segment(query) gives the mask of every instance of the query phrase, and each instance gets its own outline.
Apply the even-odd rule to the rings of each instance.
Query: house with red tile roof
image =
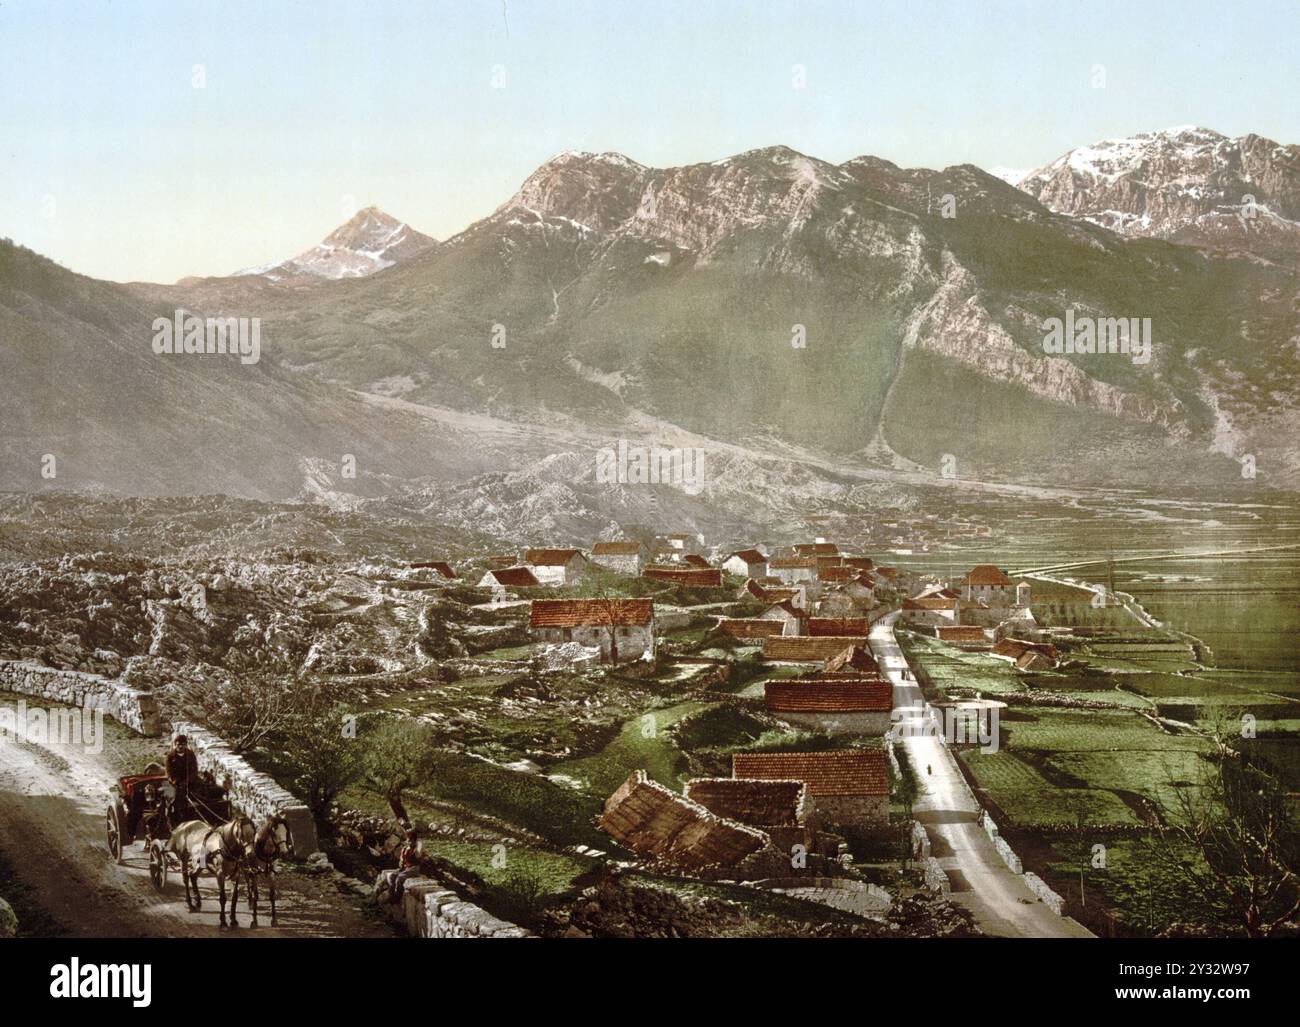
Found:
[[[788,854],[794,845],[802,845],[807,852],[815,851],[818,820],[814,801],[805,784],[800,781],[739,780],[732,778],[696,778],[688,781],[684,789],[684,797],[705,807],[717,816],[753,827],[766,833],[779,851]]]
[[[722,569],[728,573],[739,575],[747,578],[756,579],[767,577],[768,558],[761,552],[753,547],[731,553],[722,563]]]
[[[504,569],[493,569],[486,572],[478,583],[478,587],[491,589],[493,593],[493,600],[499,602],[505,600],[514,589],[540,587],[540,583],[527,567],[518,566]]]
[[[865,636],[849,637],[839,637],[781,636],[769,638],[765,641],[762,656],[764,662],[782,664],[822,664],[849,649],[867,645]]]
[[[1055,668],[1059,661],[1059,653],[1055,646],[1045,643],[1035,643],[1009,638],[1002,638],[992,648],[989,655],[1012,662],[1019,670],[1025,671],[1048,670]]]
[[[769,574],[779,579],[786,585],[792,585],[798,583],[812,583],[816,576],[817,569],[816,558],[797,556],[796,557],[771,559],[768,563]]]
[[[650,779],[644,770],[635,770],[606,801],[597,826],[622,845],[647,860],[689,872],[735,865],[750,855],[770,845],[770,838],[765,832],[730,818],[716,814],[703,805]]]
[[[653,565],[645,568],[642,573],[642,577],[689,587],[721,587],[723,583],[720,569],[716,568],[678,567]]]
[[[806,591],[803,585],[788,588],[778,585],[770,585],[749,579],[738,593],[737,598],[742,600],[751,598],[766,603],[790,602],[795,608],[804,609],[807,605]]]
[[[521,563],[529,568],[543,585],[569,585],[578,583],[582,578],[587,565],[587,559],[580,550],[569,548],[531,548],[524,551]]]
[[[935,635],[940,641],[960,649],[987,649],[992,645],[984,628],[971,625],[941,625],[934,628]]]
[[[782,630],[779,634],[795,636],[804,634],[803,626],[806,612],[796,607],[787,599],[768,606],[760,616],[761,620],[782,624]]]
[[[990,607],[1011,605],[1015,598],[1015,585],[1009,577],[994,564],[974,566],[961,582],[962,597],[969,601],[984,599]]]
[[[870,624],[866,618],[844,618],[812,617],[807,620],[807,634],[811,636],[868,636],[870,629]]]
[[[639,576],[649,557],[649,551],[647,546],[640,542],[623,540],[599,542],[592,546],[590,562],[606,569],[631,576]]]
[[[830,823],[860,825],[884,826],[889,820],[889,780],[883,751],[878,749],[854,749],[822,752],[777,753],[738,753],[733,755],[733,779],[804,781],[819,811]]]
[[[775,679],[765,682],[765,706],[771,712],[790,722],[803,725],[830,735],[882,736],[889,731],[893,703],[892,686],[888,681],[873,677],[835,678],[829,679]]]
[[[834,543],[827,542],[800,543],[794,546],[794,551],[798,556],[806,557],[839,556],[838,546]]]
[[[576,642],[585,646],[599,648],[603,659],[615,663],[639,659],[652,660],[655,654],[654,602],[649,599],[594,599],[534,600],[531,604],[529,625],[532,637],[539,642],[551,643]]]
[[[961,603],[960,599],[933,596],[908,598],[903,601],[900,619],[905,626],[931,628],[937,626],[951,626],[959,624]]]
[[[704,556],[696,553],[689,553],[683,557],[682,562],[685,566],[700,569],[706,569],[712,566]]]

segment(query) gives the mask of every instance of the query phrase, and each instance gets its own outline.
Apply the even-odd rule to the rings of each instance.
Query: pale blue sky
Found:
[[[1172,125],[1198,124],[1233,135],[1255,132],[1285,143],[1300,142],[1300,5],[1293,0],[1253,3],[1064,0],[883,0],[858,2],[662,0],[456,0],[452,2],[232,0],[0,0],[0,233],[97,278],[169,281],[189,274],[217,274],[294,255],[343,221],[344,197],[379,207],[442,239],[499,206],[538,164],[562,149],[615,150],[652,165],[688,164],[778,142],[832,162],[870,153],[906,166],[1034,167],[1077,145]],[[1105,88],[1092,88],[1093,65],[1106,66]],[[806,88],[792,88],[795,64],[806,68]],[[196,63],[206,70],[206,89],[191,86]],[[493,88],[493,66],[505,68],[505,89]]]

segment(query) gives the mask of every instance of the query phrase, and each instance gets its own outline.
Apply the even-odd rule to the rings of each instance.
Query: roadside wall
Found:
[[[437,881],[427,878],[412,878],[406,882],[399,907],[383,902],[397,870],[381,871],[376,881],[376,893],[380,900],[380,908],[389,918],[401,921],[412,938],[520,938],[533,937],[525,929],[497,918],[471,903],[466,901]]]
[[[253,770],[242,758],[234,754],[220,737],[189,724],[169,726],[163,721],[156,695],[99,675],[52,668],[16,661],[0,661],[0,689],[88,710],[97,709],[136,733],[151,737],[183,731],[188,735],[202,770],[211,770],[219,783],[229,780],[231,802],[258,824],[273,811],[285,817],[292,832],[296,855],[302,857],[320,849],[314,819],[306,807],[267,775]]]
[[[200,771],[211,771],[218,782],[228,785],[231,802],[259,825],[269,814],[276,813],[285,818],[292,834],[295,856],[301,858],[320,849],[315,822],[308,808],[267,774],[254,770],[243,758],[233,753],[227,743],[217,735],[194,725],[179,723],[172,725],[172,733],[185,733],[198,761]]]
[[[86,710],[100,710],[106,715],[141,735],[158,736],[163,728],[158,702],[153,694],[95,674],[51,668],[20,661],[0,661],[0,689],[31,696]]]

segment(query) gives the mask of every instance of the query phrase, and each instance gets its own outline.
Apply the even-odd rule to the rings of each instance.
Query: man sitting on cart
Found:
[[[196,754],[188,746],[187,736],[178,733],[174,738],[172,747],[166,757],[165,768],[168,781],[175,790],[172,811],[173,824],[176,825],[193,818],[189,799],[191,788],[199,785],[200,777]]]

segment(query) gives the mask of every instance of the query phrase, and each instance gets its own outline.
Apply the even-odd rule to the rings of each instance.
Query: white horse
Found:
[[[234,881],[230,905],[230,927],[239,927],[236,912],[239,876],[243,862],[247,857],[255,839],[255,827],[250,819],[242,815],[214,828],[201,820],[190,820],[175,828],[165,846],[165,853],[174,853],[180,862],[188,909],[192,912],[200,911],[201,903],[198,878],[201,873],[209,873],[217,878],[221,927],[227,927],[225,881],[228,876]]]
[[[252,910],[251,927],[258,927],[259,878],[263,875],[267,877],[271,911],[271,925],[276,926],[276,897],[274,864],[276,859],[294,854],[292,835],[286,820],[278,814],[270,814],[258,831],[247,857],[243,862],[243,873],[248,885],[249,900]]]

